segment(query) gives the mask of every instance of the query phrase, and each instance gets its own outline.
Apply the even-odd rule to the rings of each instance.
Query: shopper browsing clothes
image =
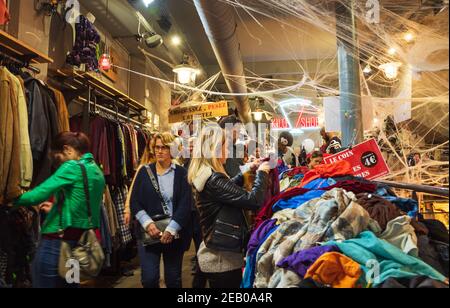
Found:
[[[320,133],[324,142],[323,146],[321,148],[321,152],[325,154],[335,154],[341,151],[342,147],[342,142],[337,133],[330,132],[326,132],[325,128],[322,128]]]
[[[307,161],[309,170],[310,169],[314,169],[314,167],[323,163],[324,156],[322,152],[318,151],[315,151],[313,152],[307,156]]]
[[[199,156],[192,159],[189,170],[189,182],[193,185],[197,207],[199,211],[201,225],[204,240],[198,253],[198,258],[201,270],[205,273],[211,288],[239,288],[242,279],[243,257],[243,252],[246,242],[247,227],[243,210],[256,210],[261,206],[264,200],[270,166],[267,162],[259,166],[252,191],[248,192],[242,188],[242,174],[232,179],[225,172],[224,165],[226,158],[226,142],[224,132],[217,126],[204,128],[197,142],[196,149],[201,149]]]
[[[138,171],[131,194],[130,202],[132,215],[137,218],[142,230],[138,242],[138,250],[140,258],[142,271],[142,285],[146,288],[158,288],[160,279],[160,260],[163,255],[164,263],[165,283],[168,288],[182,288],[181,274],[184,252],[188,249],[192,238],[192,233],[190,224],[192,196],[191,189],[187,181],[187,171],[182,167],[174,164],[171,148],[176,138],[168,133],[156,134],[151,141],[151,147],[155,153],[156,163],[145,165]]]
[[[49,213],[41,229],[42,238],[33,262],[32,269],[33,287],[40,288],[50,288],[77,287],[78,285],[69,285],[64,279],[59,276],[58,269],[62,240],[68,242],[71,246],[75,246],[85,231],[93,228],[98,229],[100,225],[100,207],[105,187],[105,181],[103,173],[95,162],[92,154],[88,153],[89,145],[89,138],[81,133],[64,132],[56,136],[51,147],[53,160],[58,169],[50,178],[31,191],[24,194],[13,203],[17,206],[32,206],[41,204],[40,209]],[[87,200],[84,183],[83,167],[86,171],[91,212],[91,218],[89,218]],[[53,196],[57,201],[53,204],[44,202]]]

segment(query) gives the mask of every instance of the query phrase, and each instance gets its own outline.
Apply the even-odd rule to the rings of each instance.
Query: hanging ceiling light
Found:
[[[379,69],[383,71],[385,76],[389,79],[393,79],[397,78],[399,69],[402,65],[402,63],[398,62],[391,62],[389,63],[383,64],[379,66]]]
[[[254,114],[255,121],[260,122],[262,120],[264,112],[262,109],[258,108],[258,110],[257,108],[253,114]]]
[[[265,113],[265,112],[262,108],[263,104],[264,106],[264,101],[262,100],[257,100],[256,105],[255,111],[253,113],[255,121],[258,122],[262,121],[263,117]]]
[[[368,64],[363,70],[364,73],[366,74],[370,74],[372,71],[372,69],[370,65]]]
[[[103,53],[99,60],[99,68],[102,70],[107,71],[111,69],[112,64],[111,62],[111,58],[109,54],[107,53]]]
[[[414,34],[412,32],[409,32],[405,33],[404,37],[403,37],[405,41],[409,43],[413,41],[414,39]]]
[[[185,85],[190,84],[195,84],[196,78],[199,73],[199,70],[189,65],[188,62],[189,56],[185,55],[182,63],[174,68],[173,71],[177,76],[178,83]]]
[[[175,46],[179,46],[181,43],[182,42],[181,39],[178,35],[174,35],[171,39],[172,44]]]
[[[397,49],[393,47],[388,50],[388,54],[392,56],[396,54],[397,53]]]
[[[107,41],[107,37],[105,34],[105,48],[104,52],[99,59],[98,64],[99,68],[102,70],[107,71],[111,69],[112,64],[111,57],[108,50]],[[106,17],[108,21],[109,13],[109,0],[106,0]]]

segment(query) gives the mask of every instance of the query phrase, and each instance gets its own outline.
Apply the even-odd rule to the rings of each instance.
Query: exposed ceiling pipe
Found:
[[[231,6],[221,1],[215,0],[194,0],[195,5],[206,33],[211,44],[225,79],[230,92],[237,93],[247,93],[247,89],[243,63],[240,51],[240,47],[236,33],[237,25],[235,18],[234,12]],[[251,112],[248,97],[234,97],[235,102],[241,119],[245,124],[252,122]]]

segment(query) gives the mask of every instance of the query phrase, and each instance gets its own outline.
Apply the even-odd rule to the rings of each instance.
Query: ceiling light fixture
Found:
[[[411,43],[414,39],[414,34],[410,32],[407,32],[404,36],[404,40],[409,43],[410,41]]]
[[[112,63],[111,57],[109,53],[109,49],[107,43],[107,35],[105,35],[105,47],[104,52],[101,56],[98,61],[98,65],[100,69],[104,71],[108,71],[111,69]],[[106,0],[106,17],[108,21],[109,13],[109,0]]]
[[[147,7],[149,7],[150,4],[154,2],[154,0],[143,0],[144,5]]]
[[[263,116],[265,113],[263,109],[261,108],[264,103],[264,101],[262,101],[258,100],[256,104],[256,108],[254,112],[253,113],[255,121],[258,122],[262,121],[263,117]]]
[[[370,65],[368,64],[363,70],[364,73],[366,74],[370,74],[372,71],[372,69]]]
[[[402,65],[402,63],[398,62],[393,62],[389,63],[383,64],[379,66],[379,69],[383,71],[385,76],[389,79],[393,79],[397,78],[399,69]]]
[[[388,52],[389,55],[394,56],[397,52],[396,48],[393,47],[389,49]]]
[[[181,38],[177,35],[174,35],[171,40],[172,44],[175,46],[179,46],[182,42]]]
[[[189,65],[189,57],[188,55],[184,55],[182,63],[174,68],[173,71],[176,75],[177,73],[177,78],[179,83],[185,85],[191,84],[195,85],[196,78],[199,72],[199,70]]]

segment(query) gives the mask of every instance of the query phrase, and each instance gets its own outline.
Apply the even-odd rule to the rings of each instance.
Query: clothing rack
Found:
[[[71,69],[50,69],[49,72],[50,80],[57,82],[60,84],[59,88],[64,87],[68,93],[75,94],[75,98],[80,98],[78,93],[82,94],[88,98],[80,99],[84,102],[89,102],[88,106],[88,113],[92,105],[97,106],[105,107],[97,104],[97,98],[102,98],[106,101],[112,102],[116,110],[112,110],[106,107],[110,113],[119,114],[119,110],[126,110],[127,115],[119,117],[142,126],[146,117],[141,113],[147,110],[146,107],[115,88],[99,79],[92,73],[81,72]],[[138,117],[140,121],[135,121],[132,117]]]
[[[17,65],[21,68],[25,68],[28,69],[37,74],[40,74],[41,70],[39,68],[35,67],[24,61],[17,58],[11,56],[5,53],[0,50],[0,62],[1,60],[5,60],[11,62],[12,62]]]
[[[90,101],[90,102],[86,99],[82,97],[78,97],[74,102],[76,102],[81,105],[89,102],[89,107],[94,105],[94,109],[89,111],[91,111],[97,114],[97,110],[95,109],[98,109],[111,115],[116,117],[116,119],[121,119],[128,122],[132,123],[141,127],[144,125],[140,122],[124,115],[118,112],[117,108],[116,106],[116,110],[113,110],[103,106],[99,105],[94,101]]]
[[[388,186],[392,188],[404,189],[407,190],[430,194],[445,197],[449,197],[449,190],[448,188],[444,188],[432,186],[422,185],[417,184],[401,183],[389,181],[379,180],[373,182],[383,184]]]

